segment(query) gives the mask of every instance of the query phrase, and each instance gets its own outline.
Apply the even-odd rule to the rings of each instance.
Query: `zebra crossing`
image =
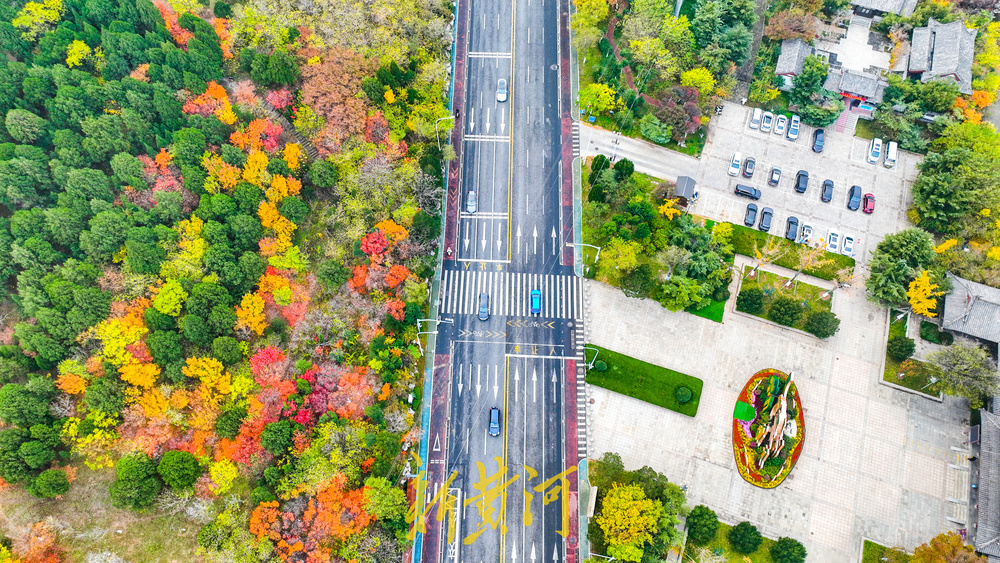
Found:
[[[483,291],[490,295],[490,315],[511,316],[530,316],[530,291],[537,289],[541,291],[541,311],[539,316],[544,318],[577,319],[582,315],[582,288],[578,277],[566,275],[551,275],[510,272],[459,270],[447,270],[443,272],[441,314],[474,314],[478,312],[479,296]]]
[[[574,121],[572,127],[571,141],[572,143],[572,153],[574,158],[581,156],[581,144],[580,125],[579,121]]]

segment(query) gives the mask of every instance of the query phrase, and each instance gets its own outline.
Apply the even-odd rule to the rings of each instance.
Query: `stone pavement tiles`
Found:
[[[825,341],[734,312],[735,290],[722,325],[683,312],[671,313],[654,301],[628,298],[615,288],[589,280],[585,282],[587,341],[704,379],[704,388],[697,417],[691,418],[618,394],[588,385],[592,459],[609,451],[619,453],[629,469],[649,465],[675,482],[688,485],[689,505],[705,503],[730,524],[749,519],[768,537],[791,536],[806,544],[810,563],[840,563],[857,560],[862,536],[911,550],[942,531],[959,528],[945,519],[951,508],[946,496],[949,464],[958,461],[950,446],[960,446],[966,439],[969,409],[966,401],[948,397],[941,403],[879,385],[887,317],[884,310],[866,301],[862,290],[836,292],[832,310],[843,320],[839,333]],[[786,482],[774,490],[763,490],[744,482],[736,470],[731,443],[731,419],[735,400],[746,379],[764,367],[794,372],[805,412],[806,434],[802,455]]]

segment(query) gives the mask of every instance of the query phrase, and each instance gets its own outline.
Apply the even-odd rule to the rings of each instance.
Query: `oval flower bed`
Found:
[[[733,447],[737,467],[741,475],[747,482],[762,488],[774,488],[781,484],[794,466],[801,452],[804,439],[804,420],[800,399],[794,382],[789,375],[777,370],[767,369],[756,373],[746,384],[738,397],[734,410],[733,427]]]

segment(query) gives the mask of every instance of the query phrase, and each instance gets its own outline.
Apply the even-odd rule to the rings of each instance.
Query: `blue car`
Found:
[[[540,290],[535,289],[530,292],[530,310],[531,314],[540,314],[541,308],[541,294]]]
[[[489,424],[488,432],[490,436],[497,437],[500,433],[500,412],[498,408],[492,407],[490,411]]]

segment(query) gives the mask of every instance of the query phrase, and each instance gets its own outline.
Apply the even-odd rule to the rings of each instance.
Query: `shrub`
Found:
[[[235,406],[219,415],[216,421],[215,429],[217,434],[221,437],[229,439],[234,439],[238,434],[243,421],[247,415],[247,408],[240,406]]]
[[[224,527],[215,522],[206,525],[198,532],[197,539],[198,546],[210,551],[219,550],[223,542],[228,538],[229,534]]]
[[[715,290],[712,295],[712,300],[719,302],[724,302],[728,300],[731,295],[730,291],[726,285],[722,285]]]
[[[715,512],[706,506],[702,505],[698,505],[692,509],[687,519],[687,525],[689,534],[689,538],[693,544],[703,545],[708,543],[714,539],[718,530],[719,522]]]
[[[797,300],[787,297],[778,297],[772,304],[768,314],[768,318],[776,323],[788,326],[794,326],[800,319],[804,310],[803,306]]]
[[[145,453],[140,453],[121,458],[116,467],[116,480],[110,485],[109,490],[113,506],[120,508],[142,509],[151,505],[162,488],[162,484],[158,478],[156,464]]]
[[[185,451],[175,450],[166,452],[162,457],[157,468],[159,474],[165,483],[175,490],[183,490],[191,487],[203,471],[194,455]]]
[[[763,311],[764,299],[763,291],[759,288],[748,288],[741,291],[737,297],[736,310],[754,315],[760,315]]]
[[[603,372],[607,371],[608,367],[607,363],[602,360],[597,360],[599,361],[594,362],[594,369],[599,372]]]
[[[830,311],[813,312],[808,318],[804,328],[808,332],[822,339],[828,338],[836,333],[839,329],[840,321],[835,314]]]
[[[32,484],[29,486],[28,491],[33,495],[40,498],[52,498],[64,494],[69,490],[70,486],[66,473],[62,470],[56,469],[49,469],[39,474]]]
[[[890,336],[887,346],[887,354],[895,361],[901,362],[912,356],[915,350],[915,341],[903,335],[897,335]]]
[[[675,397],[680,404],[686,404],[692,399],[693,395],[692,390],[685,386],[681,386],[676,389],[675,393]]]
[[[280,456],[286,454],[292,446],[292,425],[290,421],[286,420],[281,420],[266,425],[261,435],[261,446],[270,453],[276,456]]]
[[[953,336],[949,333],[943,331],[939,331],[938,327],[935,323],[927,321],[922,321],[920,329],[920,337],[925,340],[934,343],[944,345],[951,345],[953,342]]]
[[[255,507],[261,503],[277,500],[277,498],[267,486],[259,486],[254,488],[250,495],[250,506]]]
[[[225,336],[215,338],[212,344],[212,348],[213,356],[225,365],[231,365],[237,363],[243,359],[243,354],[238,342],[234,337]]]
[[[805,547],[798,541],[792,538],[785,537],[781,537],[776,543],[771,546],[770,552],[771,556],[775,563],[805,563],[807,553]]]
[[[759,547],[763,540],[762,536],[755,526],[748,522],[741,522],[729,530],[728,538],[735,550],[743,554],[748,555],[755,552]]]

